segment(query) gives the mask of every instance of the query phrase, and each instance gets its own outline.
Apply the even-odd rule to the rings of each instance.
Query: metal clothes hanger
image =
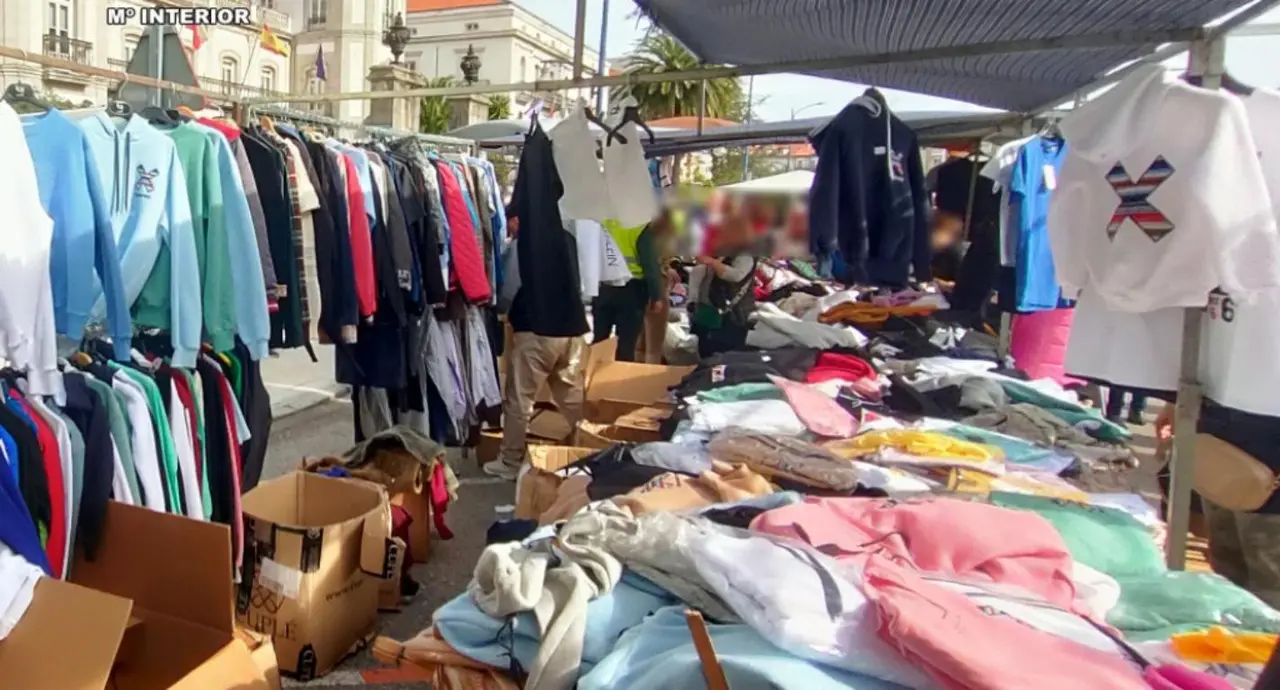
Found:
[[[1221,76],[1221,84],[1222,88],[1238,96],[1250,96],[1254,91],[1254,87],[1245,84],[1241,82],[1228,73],[1224,72]],[[1183,80],[1195,86],[1203,86],[1203,80],[1200,76],[1182,75]]]
[[[616,140],[620,143],[624,144],[628,143],[623,136],[618,132],[622,127],[629,122],[635,124],[648,135],[650,145],[655,144],[656,138],[654,133],[647,123],[644,122],[637,105],[627,105],[623,111],[621,119],[616,127],[609,131],[606,140],[606,145]]]
[[[7,87],[3,96],[3,100],[11,105],[17,105],[21,104],[28,105],[47,112],[55,109],[52,105],[39,98],[31,86],[23,82],[14,82]]]
[[[142,109],[139,114],[149,122],[154,125],[171,126],[175,126],[179,124],[166,109],[156,106],[149,106]]]
[[[123,101],[117,100],[109,100],[105,110],[107,115],[111,117],[128,118],[132,116],[133,110],[129,104]]]
[[[594,124],[607,134],[613,130],[589,107],[583,105],[582,111],[588,121]],[[622,134],[617,134],[616,137],[618,141],[624,145],[628,143],[626,138]]]

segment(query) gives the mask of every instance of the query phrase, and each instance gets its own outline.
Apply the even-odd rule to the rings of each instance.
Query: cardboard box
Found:
[[[585,392],[585,418],[592,422],[615,423],[618,419],[643,408],[665,410],[668,414],[674,407],[670,400],[669,391],[696,367],[678,367],[637,363],[611,361],[597,366],[593,371]]]
[[[76,560],[71,569],[72,583],[45,578],[37,584],[31,606],[10,635],[0,645],[0,686],[24,690],[89,690],[124,688],[131,690],[206,690],[210,688],[234,688],[238,690],[274,690],[245,644],[237,638],[230,604],[233,598],[230,534],[228,527],[112,502],[108,503],[103,538],[96,561]]]
[[[390,508],[385,489],[369,482],[328,477],[304,472],[295,472],[259,485],[241,498],[246,524],[245,558],[252,564],[253,578],[245,577],[237,591],[236,609],[240,625],[272,637],[281,674],[304,682],[321,676],[370,641],[377,623],[379,581],[389,577],[389,553],[392,549]]]
[[[578,447],[554,446],[530,446],[526,454],[526,461],[517,480],[515,517],[522,519],[535,519],[553,505],[562,479],[555,472],[579,460],[595,453],[597,449]]]
[[[402,507],[413,520],[409,528],[409,544],[414,563],[406,563],[403,567],[410,567],[414,564],[427,562],[431,551],[432,519],[432,510],[426,469],[416,459],[406,455],[400,462],[384,464],[381,468],[400,467],[404,468],[403,474],[390,479],[390,484],[383,487],[387,490],[390,505]],[[329,459],[323,458],[303,459],[299,466],[299,471],[314,472]],[[403,451],[389,447],[378,451],[378,453],[392,453],[404,455]]]
[[[270,637],[262,634],[253,632],[237,625],[236,630],[236,636],[250,651],[253,660],[255,664],[263,674],[271,690],[281,690],[282,685],[275,653],[274,646]]]
[[[536,409],[526,432],[526,445],[555,445],[573,442],[573,428],[562,414],[554,408],[546,409]],[[501,430],[482,430],[477,448],[476,458],[479,465],[497,459],[500,453],[503,434]]]
[[[404,603],[401,597],[401,580],[404,569],[413,565],[404,562],[406,545],[404,541],[397,537],[393,537],[388,555],[390,559],[389,568],[390,577],[379,582],[378,597],[378,607],[379,611],[398,612],[404,608]]]

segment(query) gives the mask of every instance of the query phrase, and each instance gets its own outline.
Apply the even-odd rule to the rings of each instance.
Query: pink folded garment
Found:
[[[896,564],[876,555],[866,565],[864,590],[879,612],[881,636],[910,660],[921,666],[946,690],[1149,690],[1139,670],[1123,656],[1104,652],[1034,628],[1014,618],[979,606],[963,594],[929,582],[906,566]]]
[[[805,384],[776,376],[769,376],[770,380],[782,390],[788,402],[807,429],[817,435],[832,438],[849,438],[857,433],[859,424],[849,413],[831,398],[819,391]]]
[[[981,503],[944,498],[894,499],[826,498],[807,497],[803,502],[762,513],[751,525],[752,530],[802,540],[836,559],[865,559],[874,553],[921,571],[1016,586],[1062,609],[1074,610],[1075,590],[1071,576],[1073,560],[1057,530],[1046,520],[1035,513],[1007,509]]]
[[[1050,378],[1063,385],[1081,382],[1066,375],[1064,363],[1074,315],[1074,308],[1066,308],[1014,315],[1012,323],[1012,333],[1009,352],[1018,368],[1025,372],[1032,379]]]
[[[1149,666],[1144,672],[1144,678],[1152,690],[1234,690],[1234,685],[1222,678],[1214,676],[1179,665]]]

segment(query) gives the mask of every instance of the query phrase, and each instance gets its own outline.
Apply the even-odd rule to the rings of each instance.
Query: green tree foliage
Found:
[[[710,185],[717,187],[744,181],[743,168],[744,149],[740,147],[714,150],[712,153],[711,178]],[[767,177],[782,171],[777,168],[776,163],[762,156],[753,156],[747,163],[752,179]]]
[[[442,134],[450,130],[450,109],[447,99],[442,96],[423,96],[421,100],[421,107],[419,119],[419,131],[428,134]],[[428,88],[443,88],[454,85],[454,78],[446,76],[428,81]]]
[[[614,100],[629,95],[639,103],[641,112],[646,119],[655,119],[677,116],[697,116],[700,107],[702,82],[697,80],[685,80],[639,84],[614,93]],[[623,71],[630,74],[659,74],[697,69],[700,65],[699,59],[670,35],[652,27],[637,44],[632,53],[624,59]],[[742,121],[746,113],[746,99],[742,83],[736,78],[706,80],[706,116]]]
[[[38,95],[38,99],[55,108],[62,110],[93,107],[93,103],[87,100],[83,100],[78,104],[69,99],[62,98],[50,92]],[[42,108],[25,103],[18,103],[13,105],[14,110],[19,114],[28,114],[44,112]]]
[[[511,101],[508,95],[499,94],[491,96],[489,100],[487,116],[489,120],[505,120],[511,118]]]

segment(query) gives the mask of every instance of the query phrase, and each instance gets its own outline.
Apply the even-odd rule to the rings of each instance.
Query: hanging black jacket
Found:
[[[583,305],[575,239],[564,227],[558,205],[563,193],[563,184],[557,172],[551,141],[539,125],[526,140],[520,160],[517,179],[509,207],[518,219],[517,246],[521,286],[517,292],[509,316],[513,330],[552,337],[577,337],[589,332]]]
[[[93,560],[96,556],[104,525],[107,503],[111,496],[114,473],[114,456],[106,405],[89,387],[80,373],[72,372],[63,376],[67,403],[62,410],[76,426],[83,437],[85,449],[83,487],[76,532],[76,543],[84,552],[87,559]]]
[[[827,257],[840,252],[849,274],[835,277],[854,283],[904,287],[911,275],[920,280],[930,279],[930,204],[917,138],[913,130],[883,106],[868,106],[860,99],[850,104],[810,139],[819,159],[810,194],[810,245],[815,255]],[[878,115],[871,111],[882,107]]]

